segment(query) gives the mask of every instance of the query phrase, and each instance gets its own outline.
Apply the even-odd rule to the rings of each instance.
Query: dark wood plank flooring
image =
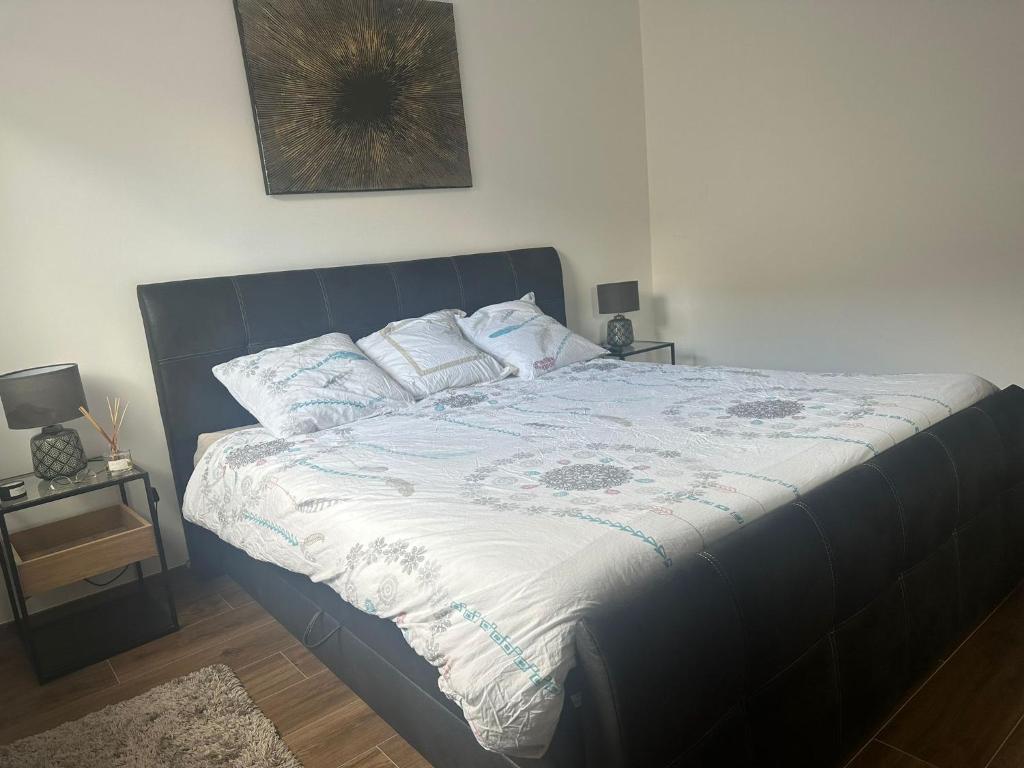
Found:
[[[880,730],[873,741],[849,764],[848,768],[1009,768],[1024,767],[1024,585],[1021,585],[1005,600],[987,618],[903,704]]]
[[[4,706],[0,708],[0,743],[8,743],[132,697],[179,676],[212,664],[225,664],[234,671],[258,706],[272,721],[305,768],[430,768],[427,762],[234,582],[225,577],[202,583],[191,578],[185,568],[173,572],[182,630],[39,687],[11,626],[0,629],[0,680],[4,681]]]
[[[8,743],[142,693],[159,684],[208,665],[222,663],[233,669],[257,704],[272,721],[306,768],[430,768],[426,761],[229,578],[198,583],[183,569],[174,572],[174,581],[183,626],[180,631],[39,687],[11,627],[0,630],[0,675],[9,705],[0,708],[0,743]],[[850,762],[846,768],[1019,768],[1024,765],[1024,588],[1023,584],[914,692],[868,744]]]

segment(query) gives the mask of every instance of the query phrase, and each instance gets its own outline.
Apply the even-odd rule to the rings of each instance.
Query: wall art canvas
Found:
[[[276,194],[465,187],[472,185],[452,4],[430,0],[234,0],[267,193]]]

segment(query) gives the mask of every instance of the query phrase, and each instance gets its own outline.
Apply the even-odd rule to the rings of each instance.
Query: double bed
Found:
[[[648,365],[599,359],[562,368],[533,381],[514,379],[440,392],[398,412],[295,438],[278,439],[260,427],[234,431],[196,447],[200,436],[253,423],[209,372],[214,364],[336,330],[360,338],[393,320],[448,308],[475,309],[532,291],[544,312],[565,322],[561,266],[553,248],[139,286],[139,295],[175,478],[194,567],[231,573],[438,768],[480,766],[832,765],[854,749],[903,692],[1019,580],[1024,570],[1024,392],[1014,387],[1000,392],[978,377],[946,375],[859,376]]]

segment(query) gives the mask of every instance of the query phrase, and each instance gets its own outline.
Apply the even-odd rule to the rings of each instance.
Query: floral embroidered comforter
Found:
[[[522,757],[543,755],[558,723],[566,675],[573,665],[573,627],[591,605],[637,590],[704,546],[994,391],[992,384],[968,375],[839,375],[657,365],[596,360],[555,371],[533,382],[516,379],[440,393],[402,411],[297,438],[275,439],[261,428],[236,432],[216,442],[200,461],[185,494],[184,515],[252,556],[327,583],[353,606],[396,623],[413,649],[439,669],[441,690],[459,705],[482,746]]]

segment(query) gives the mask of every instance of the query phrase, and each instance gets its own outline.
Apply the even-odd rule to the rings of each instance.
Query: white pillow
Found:
[[[544,314],[536,305],[533,292],[520,299],[483,307],[468,318],[462,317],[457,320],[459,326],[468,339],[506,364],[516,367],[521,378],[533,379],[558,368],[595,358],[607,354],[606,350],[571,331],[554,319]]]
[[[466,314],[460,310],[442,310],[416,318],[392,322],[379,331],[360,339],[357,343],[362,351],[418,399],[451,387],[460,387],[496,381],[512,374],[512,369],[501,365],[498,361],[466,340],[460,331],[455,319]]]
[[[412,398],[361,352],[346,334],[331,333],[320,337],[283,347],[269,348],[255,354],[240,357],[214,367],[213,374],[239,403],[275,436],[281,438],[325,429],[413,404]]]

